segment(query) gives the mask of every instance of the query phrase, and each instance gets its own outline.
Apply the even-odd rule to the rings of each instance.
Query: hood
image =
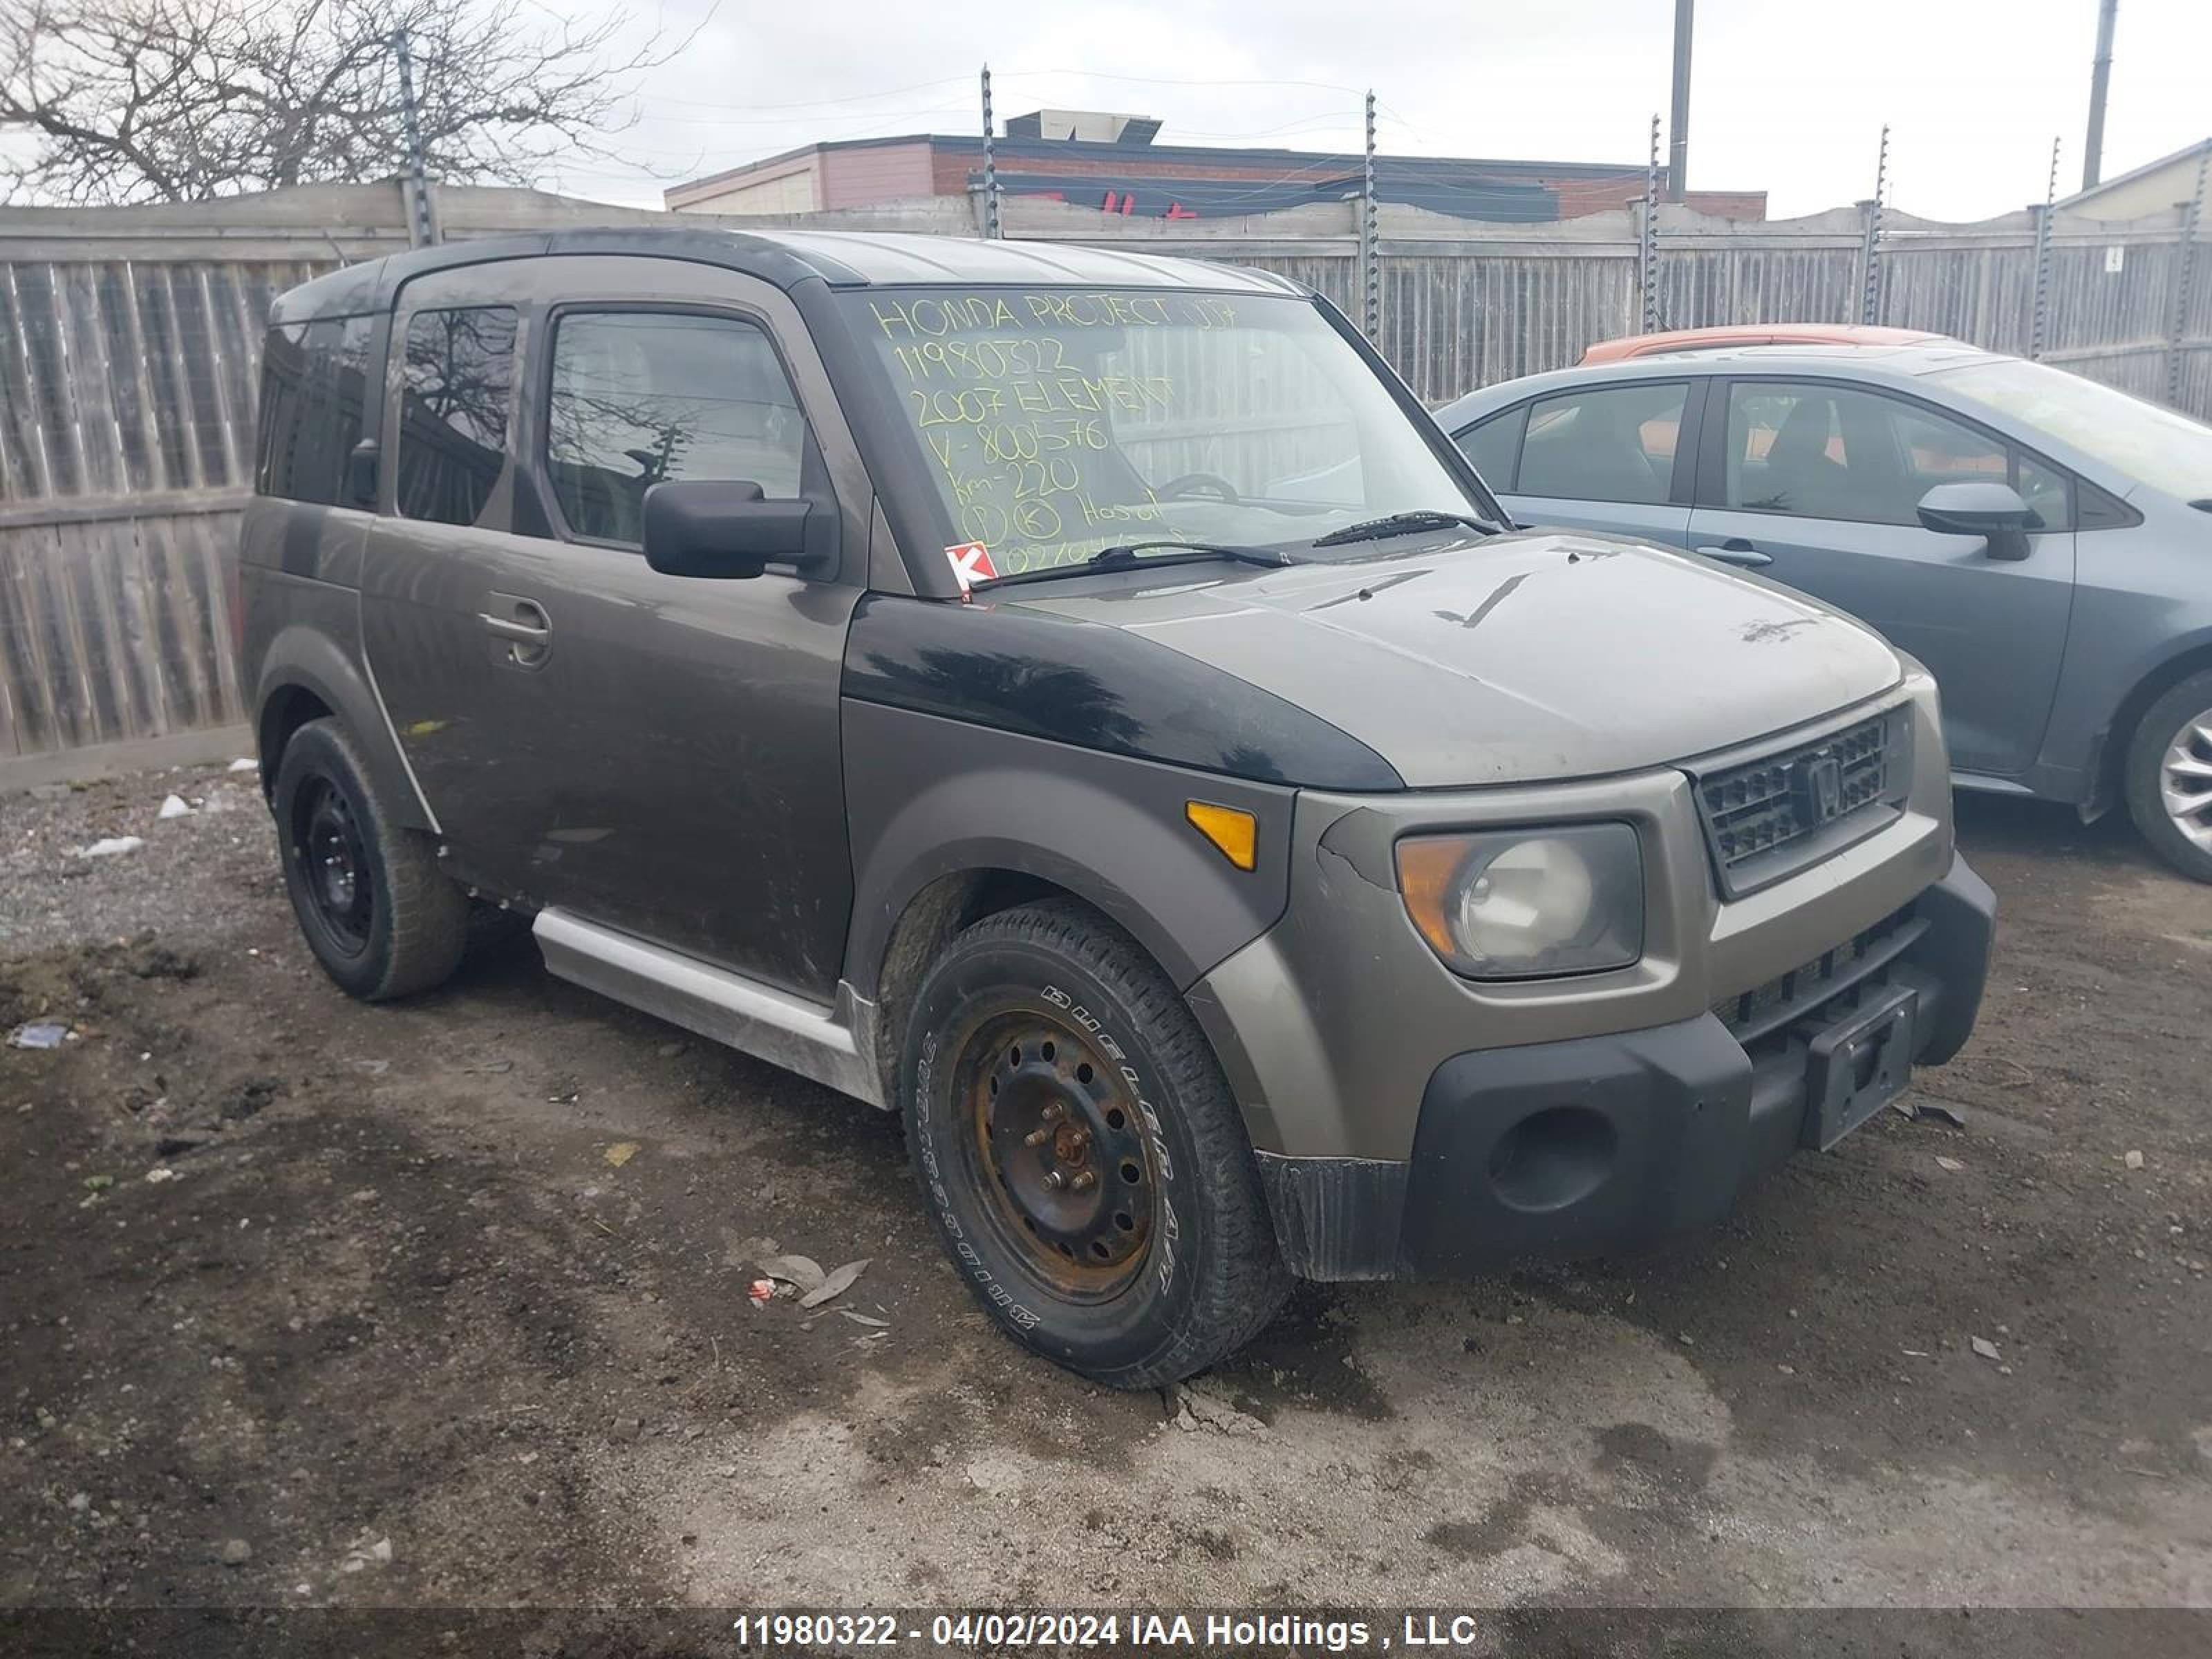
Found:
[[[1140,574],[1080,594],[1022,593],[1018,603],[1076,620],[1119,628],[1198,659],[1310,710],[1384,756],[1413,788],[1554,780],[1626,771],[1709,753],[1817,718],[1896,686],[1904,672],[1897,655],[1871,630],[1801,595],[1645,544],[1571,533],[1527,532],[1425,544],[1419,551],[1265,571],[1224,566],[1218,580],[1191,581],[1194,567],[1176,567],[1171,585]]]

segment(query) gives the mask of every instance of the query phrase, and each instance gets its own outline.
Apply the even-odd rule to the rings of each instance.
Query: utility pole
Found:
[[[981,94],[984,175],[984,235],[987,240],[1001,240],[1000,187],[996,171],[991,73],[986,62],[981,71]]]
[[[408,154],[404,191],[408,198],[410,246],[432,246],[440,240],[432,210],[419,115],[415,94],[408,33],[402,28],[389,37],[395,54],[401,94],[404,132]]]
[[[2082,187],[2085,191],[2097,185],[2100,177],[2102,144],[2112,62],[2118,0],[2100,0],[2099,25],[2084,149]]]
[[[1364,324],[1365,336],[1371,344],[1378,342],[1380,331],[1380,292],[1378,215],[1376,198],[1376,99],[1370,88],[1364,97],[1364,145],[1361,228],[1361,250],[1364,294]]]
[[[1667,200],[1680,204],[1685,200],[1687,171],[1693,0],[1675,0],[1672,100],[1668,144]]]

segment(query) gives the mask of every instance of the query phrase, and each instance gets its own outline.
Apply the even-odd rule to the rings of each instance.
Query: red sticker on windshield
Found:
[[[979,542],[945,547],[945,553],[964,598],[976,581],[995,579],[997,574],[985,544]]]

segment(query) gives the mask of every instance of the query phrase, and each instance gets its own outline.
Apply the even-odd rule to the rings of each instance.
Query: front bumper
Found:
[[[1950,1058],[1970,1032],[1984,988],[1995,909],[1990,889],[1955,857],[1942,877],[1899,910],[1819,958],[1694,1017],[1636,1030],[1459,1054],[1437,1065],[1422,1093],[1409,1160],[1260,1156],[1279,1237],[1292,1270],[1310,1278],[1347,1279],[1467,1273],[1528,1254],[1589,1255],[1708,1226],[1725,1215],[1747,1182],[1808,1143],[1811,1045],[1888,993],[1908,989],[1916,995],[1911,1061],[1928,1066]]]

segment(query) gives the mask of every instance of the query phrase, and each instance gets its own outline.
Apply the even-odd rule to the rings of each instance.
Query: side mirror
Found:
[[[378,489],[380,447],[377,439],[364,439],[356,443],[346,458],[343,488],[346,498],[350,504],[365,508],[372,508],[375,506]]]
[[[836,514],[804,500],[767,500],[760,484],[748,481],[703,480],[660,483],[648,489],[643,499],[643,548],[649,568],[671,575],[724,580],[757,578],[771,562],[794,565],[803,577],[827,574],[836,565]]]
[[[1988,557],[2012,562],[2027,558],[2031,550],[2027,532],[2041,526],[2040,518],[2010,486],[1995,482],[1961,482],[1935,486],[1921,499],[1917,510],[1919,520],[1926,529],[1942,533],[1986,538]]]

